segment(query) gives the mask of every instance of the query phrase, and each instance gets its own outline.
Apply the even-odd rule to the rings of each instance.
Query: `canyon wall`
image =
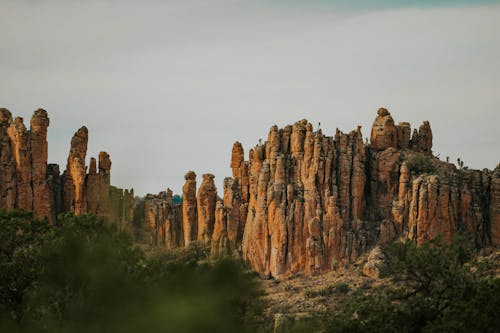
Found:
[[[23,119],[19,117],[13,118],[9,110],[2,108],[0,112],[0,209],[12,210],[17,209],[32,211],[35,218],[47,218],[50,223],[56,223],[58,214],[65,212],[72,212],[76,214],[92,213],[120,226],[121,229],[127,230],[131,229],[134,200],[132,190],[113,189],[110,184],[111,170],[111,161],[107,152],[100,152],[98,159],[98,165],[95,158],[90,158],[90,165],[87,173],[86,159],[88,138],[88,131],[85,126],[79,129],[72,138],[66,169],[61,176],[58,164],[48,164],[48,152],[47,131],[50,123],[47,112],[42,109],[36,110],[31,118],[29,131],[25,126]]]

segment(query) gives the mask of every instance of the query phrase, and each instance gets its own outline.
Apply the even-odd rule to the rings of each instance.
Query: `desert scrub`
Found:
[[[435,167],[432,162],[432,157],[420,154],[414,154],[416,155],[411,155],[408,159],[406,163],[410,172],[416,175],[421,175],[419,174],[427,173],[431,174],[435,172],[436,171]]]

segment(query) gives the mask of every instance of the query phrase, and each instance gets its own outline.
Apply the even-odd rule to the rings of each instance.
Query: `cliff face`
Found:
[[[50,121],[47,112],[42,109],[36,110],[31,118],[29,131],[25,126],[22,118],[18,117],[13,120],[11,113],[6,109],[0,109],[0,208],[10,210],[17,208],[32,211],[35,217],[40,218],[46,217],[52,224],[56,221],[57,214],[64,212],[73,212],[77,214],[92,213],[114,223],[126,224],[128,229],[133,218],[133,190],[128,191],[119,190],[122,195],[116,196],[110,187],[110,175],[111,163],[108,153],[100,152],[98,167],[95,159],[91,157],[88,175],[85,163],[87,150],[88,132],[87,127],[82,127],[76,132],[71,141],[71,147],[65,172],[61,176],[58,164],[48,164],[48,151],[47,132]],[[116,206],[110,206],[110,200],[117,202]]]
[[[410,123],[402,122],[396,125],[388,110],[380,108],[371,130],[370,143],[364,144],[360,127],[348,134],[337,130],[334,136],[326,136],[305,120],[280,128],[272,126],[266,141],[252,148],[246,161],[241,143],[237,142],[233,145],[230,165],[233,177],[224,179],[223,198],[217,199],[212,176],[204,178],[196,197],[195,172],[188,172],[183,190],[182,228],[176,228],[185,242],[167,245],[184,246],[194,239],[194,230],[198,230],[198,240],[211,244],[212,257],[230,254],[238,255],[262,275],[284,276],[299,272],[318,273],[334,269],[339,265],[355,259],[372,247],[400,238],[408,238],[419,244],[440,235],[449,242],[460,230],[464,232],[477,247],[500,245],[499,199],[500,187],[500,166],[492,172],[457,168],[432,156],[432,133],[429,122],[425,122],[411,133]],[[210,230],[214,220],[212,237],[206,230]],[[158,222],[149,222],[150,228]]]

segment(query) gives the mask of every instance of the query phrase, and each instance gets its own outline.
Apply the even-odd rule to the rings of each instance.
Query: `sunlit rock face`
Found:
[[[31,118],[29,131],[25,125],[23,119],[19,117],[13,119],[9,110],[1,108],[0,113],[0,209],[21,209],[32,211],[35,218],[47,218],[51,223],[55,223],[57,214],[64,212],[72,212],[76,214],[92,213],[109,221],[114,222],[118,221],[130,225],[133,218],[129,208],[133,205],[133,189],[120,196],[118,211],[113,212],[109,204],[112,192],[110,188],[111,161],[106,151],[99,154],[98,165],[95,159],[91,157],[89,169],[87,174],[86,159],[88,136],[88,130],[84,125],[73,136],[65,172],[61,176],[58,164],[48,164],[48,150],[47,133],[50,122],[47,111],[40,109],[36,110]],[[123,210],[123,202],[128,208]],[[119,214],[119,218],[111,218]]]
[[[197,238],[197,228],[198,224],[197,217],[197,209],[196,186],[196,174],[192,171],[190,171],[185,174],[185,183],[183,187],[182,217],[183,223],[182,222],[183,229],[184,243],[187,247],[193,240],[194,242]]]

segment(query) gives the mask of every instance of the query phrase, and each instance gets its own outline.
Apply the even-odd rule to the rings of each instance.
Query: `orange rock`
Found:
[[[183,245],[184,242],[182,230],[182,210],[180,205],[173,205],[172,198],[172,191],[168,188],[166,192],[161,192],[157,195],[148,194],[145,198],[145,228],[146,238],[155,245],[164,245],[167,249],[172,249]]]
[[[12,122],[12,116],[9,110],[0,107],[0,208],[10,210],[15,209],[17,184],[16,183],[16,163],[13,156],[10,139],[8,134],[8,130]]]
[[[424,121],[420,127],[418,131],[414,129],[411,142],[412,149],[425,153],[432,153],[432,147],[433,141],[432,131],[430,125],[428,121]]]
[[[197,209],[196,186],[196,175],[193,171],[189,171],[189,172],[185,174],[185,183],[183,187],[183,194],[182,209],[184,241],[184,245],[187,246],[193,241],[197,239]]]
[[[409,123],[407,122],[400,122],[396,127],[397,131],[398,143],[398,148],[402,149],[406,149],[410,148],[411,142],[411,127]]]
[[[78,214],[87,213],[87,208],[85,194],[85,190],[86,170],[85,161],[87,149],[88,135],[88,130],[84,125],[75,133],[71,141],[71,146],[68,158],[66,170],[64,174],[64,188],[63,209]]]
[[[39,218],[48,217],[51,222],[54,223],[55,217],[52,212],[51,201],[50,202],[51,194],[47,178],[48,147],[47,136],[47,129],[50,122],[46,111],[42,109],[38,109],[34,113],[31,119],[30,126],[30,142],[32,169],[32,175],[33,203],[33,212],[35,217]]]
[[[211,240],[215,221],[215,206],[217,197],[217,193],[214,181],[214,175],[210,174],[203,174],[203,179],[198,191],[197,200],[197,209],[198,227],[197,225],[198,234],[197,239],[205,244],[209,244]]]
[[[31,211],[33,210],[33,191],[31,186],[32,174],[32,170],[30,144],[30,133],[26,128],[21,117],[16,117],[7,130],[11,144],[11,148],[15,163],[16,169],[16,208]]]
[[[375,150],[384,150],[390,147],[397,148],[398,146],[398,132],[394,123],[394,121],[390,114],[388,110],[384,108],[380,108],[377,113],[379,113],[373,124],[371,134],[371,148]]]

